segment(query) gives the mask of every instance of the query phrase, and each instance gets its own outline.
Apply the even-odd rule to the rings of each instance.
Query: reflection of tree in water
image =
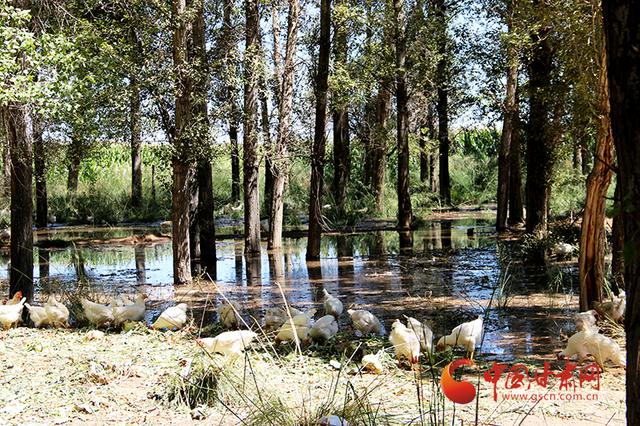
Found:
[[[261,285],[261,264],[262,260],[260,255],[252,255],[246,254],[245,258],[247,285]]]
[[[39,273],[40,281],[41,285],[47,281],[50,274],[50,257],[51,255],[50,250],[38,248],[38,259]]]
[[[146,259],[145,248],[140,246],[134,246],[134,253],[136,268],[136,278],[138,284],[144,284],[146,281],[146,266],[145,268]]]

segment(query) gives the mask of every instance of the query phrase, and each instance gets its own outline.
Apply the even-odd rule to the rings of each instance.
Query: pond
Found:
[[[126,244],[127,237],[160,232],[158,227],[118,227],[112,228],[62,227],[36,231],[36,241],[51,240],[75,241],[73,245],[63,248],[34,248],[36,301],[41,290],[54,282],[68,292],[74,291],[80,278],[94,293],[108,296],[141,291],[148,294],[146,320],[150,323],[160,311],[178,301],[188,301],[200,324],[215,320],[215,306],[223,300],[216,287],[230,299],[239,301],[246,310],[245,320],[261,319],[266,308],[282,304],[282,293],[293,306],[304,308],[315,307],[322,312],[322,288],[340,297],[346,309],[352,305],[369,310],[379,317],[388,331],[394,319],[408,315],[430,324],[436,338],[449,332],[456,324],[475,318],[490,305],[485,317],[485,336],[481,352],[490,358],[505,359],[547,355],[563,346],[563,335],[570,334],[572,327],[571,312],[577,307],[575,263],[565,263],[548,268],[535,268],[523,265],[517,258],[517,243],[497,238],[491,215],[459,219],[427,221],[422,228],[413,232],[412,250],[401,250],[399,234],[395,231],[381,231],[323,235],[320,262],[305,262],[306,238],[285,238],[283,250],[268,253],[264,242],[262,256],[244,257],[242,240],[221,240],[216,243],[217,257],[216,284],[202,280],[188,286],[174,287],[172,283],[172,261],[171,242],[167,239],[137,244]],[[7,252],[0,254],[0,278],[6,287],[9,259]],[[348,315],[343,315],[340,326],[349,327]]]

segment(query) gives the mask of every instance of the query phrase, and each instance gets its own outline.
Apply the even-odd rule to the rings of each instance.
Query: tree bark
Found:
[[[33,243],[32,220],[33,202],[32,193],[33,157],[32,151],[33,135],[31,116],[27,107],[16,102],[9,102],[2,110],[3,119],[7,140],[10,146],[11,164],[11,239],[10,252],[11,256],[10,283],[10,297],[20,290],[29,302],[33,295]]]
[[[2,155],[3,163],[2,173],[3,183],[2,181],[3,186],[2,190],[5,197],[9,198],[11,194],[11,168],[10,145],[8,139],[6,136],[6,130],[4,127],[4,121],[0,119],[0,135],[3,139],[2,149],[3,149]]]
[[[370,161],[371,174],[370,179],[375,201],[375,208],[378,213],[382,212],[383,208],[385,175],[387,148],[388,132],[387,122],[391,112],[391,90],[389,89],[390,83],[383,80],[376,97],[376,105],[374,133],[371,139],[372,144],[371,148]]]
[[[320,256],[321,225],[322,215],[322,198],[326,141],[326,119],[330,45],[331,0],[321,0],[320,15],[320,31],[318,68],[315,80],[315,93],[316,97],[314,139],[311,160],[311,172],[308,234],[306,260],[317,260]]]
[[[554,143],[552,135],[551,124],[548,116],[550,111],[554,111],[550,101],[551,76],[553,55],[548,38],[549,27],[542,27],[532,34],[533,50],[528,66],[529,72],[529,93],[530,99],[529,124],[527,134],[527,172],[526,191],[527,203],[526,232],[546,235],[548,224],[548,212],[551,188],[553,158],[551,145]],[[537,7],[543,7],[536,1]]]
[[[39,117],[33,116],[33,123],[34,157],[34,164],[36,195],[36,226],[42,228],[47,226],[48,220],[48,200],[47,193],[46,170],[46,155],[43,138],[43,128]]]
[[[610,0],[602,3],[607,47],[612,131],[619,165],[620,193],[624,194],[622,202],[622,220],[624,225],[625,245],[625,252],[630,254],[625,259],[626,310],[625,319],[627,361],[626,372],[627,425],[640,425],[640,334],[640,247],[640,167],[640,121],[637,116],[637,107],[640,103],[640,80],[629,76],[640,76],[640,60],[637,47],[640,42],[640,3],[632,0]]]
[[[282,245],[282,238],[284,203],[284,192],[289,169],[288,148],[291,137],[291,127],[293,108],[293,87],[295,75],[295,57],[297,46],[298,20],[300,8],[298,0],[289,0],[289,13],[287,27],[287,38],[285,52],[284,71],[280,93],[278,132],[274,153],[272,168],[273,174],[273,196],[270,215],[268,249],[279,249]]]
[[[596,145],[596,160],[587,180],[587,187],[584,211],[582,221],[579,258],[580,310],[584,311],[589,310],[594,301],[601,302],[605,275],[605,252],[606,246],[605,223],[605,208],[606,196],[613,173],[611,167],[613,160],[613,142],[611,130],[609,99],[609,92],[607,78],[606,55],[603,45],[600,61],[599,88],[599,96],[596,119],[598,123]]]
[[[333,158],[334,172],[332,188],[333,195],[337,210],[340,215],[344,214],[346,192],[350,176],[350,170],[351,166],[350,153],[349,114],[348,101],[345,94],[338,94],[333,101]],[[334,22],[334,54],[335,66],[346,67],[347,64],[348,34],[347,22]]]
[[[509,198],[508,205],[509,203],[508,225],[516,225],[522,223],[524,219],[524,213],[522,187],[521,154],[520,120],[519,115],[519,111],[516,111],[514,126],[512,130],[511,146],[510,147]],[[518,102],[515,103],[517,108]]]
[[[244,120],[243,143],[243,158],[244,216],[245,253],[260,253],[260,223],[259,178],[258,135],[258,70],[260,57],[259,34],[259,0],[245,0],[246,28],[246,45],[244,63]]]
[[[398,229],[404,231],[410,230],[412,223],[412,210],[409,183],[409,155],[408,124],[409,120],[407,84],[406,79],[406,49],[405,26],[405,7],[404,0],[394,0],[393,4],[395,13],[396,26],[395,24],[396,78],[397,135],[398,164],[397,171],[398,215]]]
[[[500,146],[498,160],[498,180],[496,230],[499,232],[504,231],[507,227],[507,219],[510,188],[509,189],[510,180],[512,144],[515,125],[518,113],[517,100],[518,66],[517,50],[513,43],[508,42],[507,49],[507,58],[508,64],[507,69],[506,92],[503,115],[504,114]],[[508,6],[507,14],[508,32],[513,32],[512,12],[513,14],[511,2],[507,2]]]
[[[130,121],[129,125],[130,131],[131,167],[132,174],[131,177],[131,203],[133,208],[140,208],[142,204],[142,152],[141,129],[141,112],[140,87],[135,77],[131,79],[130,88],[131,92],[130,107]]]
[[[191,183],[193,179],[194,169],[189,156],[192,147],[188,127],[192,118],[191,103],[190,95],[193,90],[193,83],[188,69],[189,65],[188,43],[192,29],[192,22],[187,19],[187,0],[173,0],[173,15],[177,22],[174,28],[173,37],[173,59],[176,75],[175,122],[174,155],[172,161],[173,173],[172,196],[172,241],[174,284],[178,285],[187,283],[191,281],[190,230]]]
[[[437,21],[438,29],[437,41],[439,58],[436,66],[437,104],[436,108],[438,117],[439,164],[439,189],[441,202],[446,205],[451,205],[451,197],[449,167],[449,144],[450,146],[448,131],[448,101],[449,81],[448,52],[446,14],[446,6],[444,0],[435,0],[434,5],[435,10],[434,13]]]
[[[613,281],[613,291],[617,296],[620,291],[625,289],[624,276],[624,232],[621,214],[621,203],[620,184],[618,179],[616,183],[614,199],[614,212],[612,228],[612,261],[611,265]]]

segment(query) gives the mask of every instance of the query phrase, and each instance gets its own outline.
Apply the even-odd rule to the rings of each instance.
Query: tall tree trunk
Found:
[[[448,131],[448,105],[449,79],[448,53],[446,7],[444,0],[435,0],[434,4],[438,30],[437,40],[439,57],[437,64],[436,76],[437,92],[437,104],[436,108],[438,117],[439,164],[439,189],[441,202],[446,205],[450,205],[451,201],[451,197],[449,167],[449,144],[450,146]]]
[[[427,142],[428,140],[426,131],[423,126],[420,130],[419,141],[419,153],[420,175],[420,183],[428,182],[430,173],[429,168],[428,156],[427,151]]]
[[[524,218],[524,213],[522,189],[521,154],[520,121],[518,109],[516,111],[514,119],[510,149],[509,196],[509,206],[508,225],[516,225],[522,223]],[[516,100],[516,109],[518,104]]]
[[[33,137],[31,116],[26,106],[14,102],[10,102],[2,108],[2,113],[7,140],[10,146],[11,164],[11,240],[10,250],[11,254],[10,285],[10,297],[19,291],[30,301],[33,295],[33,243],[32,220],[33,201],[32,196],[32,185],[33,163],[32,147]]]
[[[212,175],[209,122],[207,105],[209,86],[209,74],[205,40],[206,40],[204,13],[204,5],[202,0],[196,0],[197,6],[197,15],[193,23],[191,50],[192,61],[194,70],[193,77],[193,86],[192,115],[197,127],[197,141],[201,146],[196,175],[196,182],[198,190],[197,207],[195,220],[197,224],[197,228],[201,271],[215,279],[216,265],[216,253],[214,215],[214,205]]]
[[[240,158],[238,140],[239,115],[237,95],[238,89],[235,84],[238,66],[238,54],[235,33],[233,29],[232,14],[235,3],[231,0],[223,0],[223,43],[228,55],[231,59],[227,65],[227,71],[229,75],[226,85],[226,96],[229,106],[228,129],[231,149],[231,198],[233,203],[240,201]]]
[[[245,0],[246,28],[246,45],[244,63],[244,120],[243,143],[243,158],[244,214],[245,253],[260,253],[260,223],[259,178],[258,135],[258,73],[260,57],[259,34],[259,0]]]
[[[518,65],[517,50],[513,43],[509,43],[507,47],[507,56],[508,66],[507,71],[506,92],[503,115],[504,113],[502,132],[498,160],[498,180],[497,205],[496,230],[500,232],[505,230],[507,226],[507,219],[509,195],[510,191],[509,185],[510,181],[511,160],[510,155],[513,150],[511,147],[513,138],[514,130],[518,112],[517,101]],[[512,12],[512,3],[508,2],[507,18],[509,34],[513,31]]]
[[[321,225],[322,215],[321,209],[324,173],[324,168],[326,141],[326,121],[330,44],[331,0],[321,0],[320,15],[320,33],[318,67],[315,82],[315,97],[316,95],[314,137],[311,160],[311,171],[308,236],[306,258],[308,260],[317,260],[320,256]]]
[[[46,227],[48,220],[48,200],[47,193],[46,170],[46,155],[43,138],[43,128],[40,117],[33,115],[33,131],[34,153],[34,168],[35,176],[36,198],[36,227]]]
[[[141,112],[140,87],[136,78],[132,78],[130,85],[131,94],[130,105],[130,121],[129,125],[130,129],[131,165],[131,203],[133,208],[140,208],[142,204],[142,152],[141,129]]]
[[[630,254],[625,260],[626,310],[625,319],[627,362],[626,377],[627,425],[640,425],[640,344],[640,266],[640,167],[640,121],[637,116],[637,107],[640,103],[640,80],[629,76],[640,76],[640,63],[637,46],[640,40],[640,3],[632,0],[611,0],[602,2],[607,46],[612,130],[619,166],[619,180],[623,196],[622,207],[622,220],[624,225],[625,251]]]
[[[275,147],[272,167],[273,171],[273,196],[271,207],[269,226],[269,236],[268,245],[269,249],[279,249],[282,245],[282,236],[285,186],[289,169],[288,148],[291,136],[291,127],[293,108],[293,88],[295,73],[295,58],[297,46],[298,18],[300,9],[298,0],[289,0],[289,13],[287,27],[287,38],[285,52],[284,71],[280,94],[278,133]]]
[[[605,275],[605,252],[606,246],[605,223],[605,206],[606,196],[613,173],[611,167],[613,160],[613,142],[611,130],[609,99],[609,92],[607,79],[606,52],[603,44],[600,62],[599,89],[599,98],[596,117],[598,124],[596,146],[595,150],[596,154],[593,168],[587,179],[587,190],[581,232],[579,259],[580,305],[580,311],[589,310],[594,301],[602,302],[602,292]]]
[[[345,200],[347,187],[350,175],[351,162],[350,157],[350,143],[348,102],[346,93],[337,93],[333,102],[333,158],[334,172],[332,188],[333,195],[337,211],[342,215],[345,209]],[[347,63],[347,55],[348,43],[347,39],[348,33],[347,23],[343,20],[338,23],[334,18],[334,39],[335,43],[334,48],[334,58],[336,67],[346,68]]]
[[[406,78],[406,66],[405,7],[404,0],[394,0],[395,22],[396,80],[397,131],[397,145],[398,155],[397,178],[398,208],[398,229],[406,231],[411,229],[412,221],[412,210],[409,183],[409,153],[408,130],[409,115],[408,108],[408,97]],[[408,246],[406,237],[400,240],[405,242],[404,247]]]
[[[385,175],[387,148],[388,132],[387,122],[391,112],[391,91],[389,88],[390,83],[387,81],[383,81],[376,97],[376,106],[374,132],[371,142],[372,142],[370,158],[371,178],[371,185],[375,200],[375,208],[378,213],[382,212],[383,208]]]
[[[175,121],[174,155],[172,161],[173,173],[172,196],[172,239],[174,284],[178,285],[187,283],[191,281],[190,228],[191,183],[193,179],[194,167],[188,158],[192,147],[189,132],[189,125],[192,118],[191,104],[192,80],[189,71],[190,66],[189,61],[188,43],[192,29],[192,22],[186,19],[187,11],[187,0],[173,0],[173,16],[176,22],[173,34],[173,59],[176,76]]]
[[[529,100],[530,104],[527,137],[527,173],[526,190],[527,204],[526,229],[527,233],[546,234],[548,225],[548,212],[551,188],[553,157],[552,149],[553,139],[549,112],[553,110],[550,98],[552,63],[553,56],[548,37],[550,29],[546,27],[541,27],[531,36],[534,43],[530,61],[528,65],[529,73]],[[536,3],[538,8],[544,7],[537,0]]]
[[[429,156],[430,181],[430,185],[431,192],[435,193],[439,191],[438,184],[438,178],[439,174],[436,174],[437,168],[437,163],[436,159],[438,155],[437,150],[436,152],[432,152]]]
[[[613,290],[616,295],[618,295],[620,291],[625,289],[624,276],[624,232],[622,220],[620,212],[621,205],[620,182],[619,184],[619,177],[616,182],[614,200],[614,210],[616,213],[613,218],[612,231],[612,258],[611,265],[613,280]]]

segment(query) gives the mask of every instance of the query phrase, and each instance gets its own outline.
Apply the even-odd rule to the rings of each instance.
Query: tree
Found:
[[[589,309],[594,301],[602,302],[602,291],[605,279],[605,252],[606,246],[605,223],[605,206],[606,196],[613,173],[612,165],[613,161],[613,140],[611,130],[609,98],[609,90],[607,77],[606,54],[603,38],[598,30],[596,39],[601,39],[598,49],[601,53],[597,62],[600,68],[598,85],[599,99],[595,109],[596,113],[597,130],[595,154],[596,159],[587,180],[587,189],[581,231],[579,260],[580,310],[585,311]]]
[[[243,165],[244,207],[245,253],[260,253],[260,218],[259,185],[258,129],[258,72],[260,59],[259,30],[259,19],[258,0],[245,0],[246,32],[246,44],[244,62],[244,117],[243,140]]]
[[[450,175],[449,172],[449,152],[450,148],[449,137],[449,88],[450,84],[448,39],[447,32],[447,10],[445,0],[434,0],[434,13],[436,21],[437,31],[436,37],[438,48],[438,58],[436,76],[437,98],[436,108],[438,119],[439,163],[439,185],[440,197],[443,204],[448,205],[451,201]]]
[[[623,196],[621,212],[625,239],[625,252],[629,254],[625,259],[626,311],[625,318],[627,362],[626,377],[627,425],[640,424],[640,375],[640,285],[640,186],[640,122],[637,118],[637,106],[640,101],[640,80],[628,77],[640,75],[640,64],[636,47],[640,39],[640,3],[629,0],[611,0],[602,3],[608,62],[608,82],[610,91],[611,125],[619,166],[619,182]]]
[[[409,187],[409,153],[408,128],[409,122],[407,82],[406,59],[405,12],[404,0],[393,0],[396,23],[395,27],[396,75],[397,131],[397,142],[398,158],[397,175],[398,211],[398,228],[405,231],[410,230],[412,222],[412,211]]]
[[[503,115],[504,115],[498,161],[498,181],[496,227],[499,232],[506,229],[509,197],[512,187],[510,189],[512,162],[511,155],[519,146],[512,147],[514,139],[518,140],[515,135],[518,130],[516,125],[519,113],[517,101],[518,79],[518,53],[517,48],[513,41],[507,40],[506,52],[507,66],[506,91]],[[507,0],[506,16],[508,34],[514,32],[514,1]]]
[[[190,156],[193,148],[189,130],[192,118],[192,110],[191,95],[193,91],[193,83],[189,68],[190,67],[189,42],[193,28],[192,15],[188,9],[186,0],[173,0],[173,16],[176,22],[173,34],[173,60],[176,78],[174,151],[172,161],[173,176],[172,193],[172,239],[174,284],[184,284],[191,281],[190,226],[191,183],[194,177],[194,168]]]
[[[48,222],[48,200],[47,191],[46,172],[47,168],[46,163],[46,155],[45,146],[43,138],[43,125],[40,117],[34,116],[33,123],[34,166],[35,176],[36,198],[36,227],[46,227]]]
[[[548,223],[548,215],[554,159],[554,146],[558,141],[550,117],[559,113],[551,99],[552,95],[553,52],[550,39],[551,28],[544,22],[542,17],[546,12],[544,3],[538,0],[534,0],[533,5],[540,21],[531,35],[532,47],[528,64],[529,82],[529,116],[527,132],[527,169],[526,192],[527,201],[526,232],[541,235],[546,235]]]
[[[334,200],[338,214],[344,213],[346,192],[350,176],[351,163],[350,148],[349,115],[349,98],[342,88],[334,87],[332,91],[333,148],[333,163],[334,173],[332,187]],[[334,73],[339,74],[343,79],[348,73],[347,67],[348,47],[348,23],[346,17],[347,2],[341,1],[336,3],[333,14],[334,30]]]
[[[284,206],[284,195],[286,182],[289,169],[288,147],[291,137],[292,108],[293,102],[293,88],[295,73],[295,58],[297,43],[299,4],[297,0],[289,0],[289,13],[287,27],[287,37],[282,81],[279,99],[278,112],[279,117],[277,138],[272,159],[273,189],[269,225],[269,238],[268,245],[269,249],[276,249],[282,246],[282,233]]]
[[[321,0],[320,17],[320,31],[318,65],[317,73],[315,77],[315,92],[316,102],[315,109],[316,113],[315,118],[314,137],[311,158],[311,173],[308,235],[306,260],[317,260],[320,256],[321,222],[322,218],[322,196],[326,140],[325,126],[327,107],[327,101],[329,66],[330,44],[331,0]]]

